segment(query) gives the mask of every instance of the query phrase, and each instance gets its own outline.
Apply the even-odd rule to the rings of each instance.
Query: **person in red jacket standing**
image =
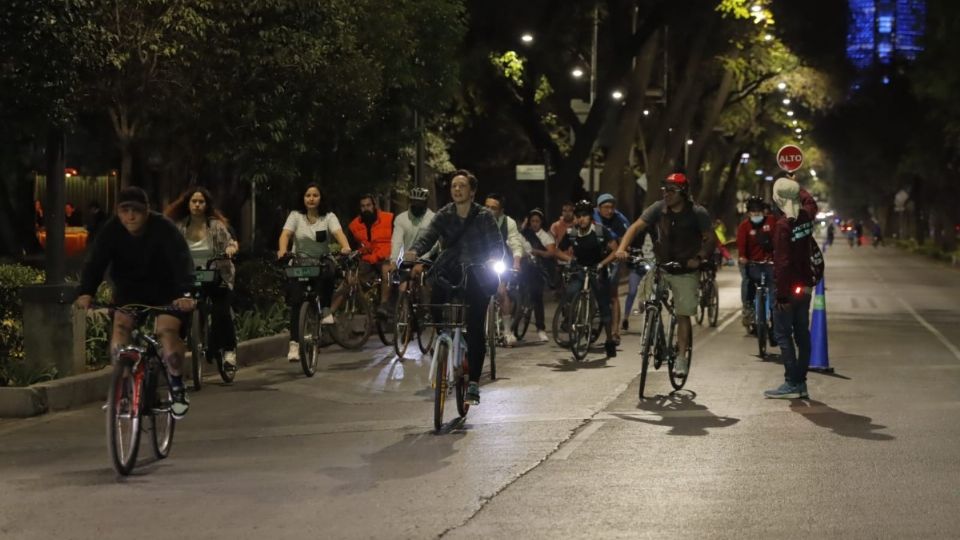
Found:
[[[814,221],[818,208],[812,196],[791,178],[784,177],[775,181],[773,188],[773,201],[779,210],[774,230],[774,270],[776,301],[774,313],[774,332],[780,348],[785,371],[785,382],[777,388],[763,392],[767,398],[786,399],[808,398],[806,379],[810,359],[811,345],[809,327],[809,315],[813,277],[810,261],[812,249]]]
[[[381,274],[381,304],[378,308],[378,313],[383,316],[389,316],[389,311],[386,306],[390,296],[390,257],[392,245],[393,223],[394,217],[393,213],[380,210],[377,206],[375,197],[370,194],[363,194],[360,199],[360,214],[350,222],[348,227],[354,239],[359,245],[359,249],[365,267],[364,271],[365,275],[372,271]]]
[[[772,265],[773,257],[773,233],[776,221],[773,215],[765,213],[766,204],[762,198],[754,196],[747,200],[747,216],[739,226],[736,235],[736,243],[738,251],[738,261],[742,279],[741,283],[742,319],[743,325],[749,328],[754,322],[754,301],[756,294],[755,284],[761,279],[761,273],[765,274],[769,298],[775,298],[773,291],[774,278]]]

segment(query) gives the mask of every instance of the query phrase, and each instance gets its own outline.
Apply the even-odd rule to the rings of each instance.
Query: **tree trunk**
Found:
[[[714,135],[714,129],[732,90],[735,80],[734,75],[731,70],[725,69],[716,94],[704,117],[703,123],[698,133],[694,138],[694,142],[689,151],[687,170],[691,176],[698,177],[704,155]]]
[[[727,169],[727,176],[718,198],[713,205],[711,214],[716,217],[720,218],[727,226],[727,230],[735,230],[730,225],[736,222],[737,218],[736,200],[736,196],[738,189],[738,177],[740,162],[740,149],[734,148],[728,160]]]

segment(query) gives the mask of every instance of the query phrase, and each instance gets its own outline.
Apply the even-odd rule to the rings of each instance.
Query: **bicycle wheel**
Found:
[[[394,350],[399,359],[403,359],[409,343],[412,337],[414,330],[414,315],[411,308],[409,296],[406,294],[401,294],[397,302],[394,318],[394,337],[393,344]]]
[[[553,339],[558,346],[565,348],[569,347],[568,328],[568,320],[569,304],[562,300],[558,305],[553,317],[552,328]]]
[[[449,349],[449,345],[446,341],[442,341],[438,344],[437,359],[437,363],[435,372],[434,399],[434,424],[435,430],[439,433],[443,424],[443,419],[445,402],[447,391],[447,366]]]
[[[199,309],[191,315],[191,328],[189,337],[191,354],[191,365],[193,382],[192,387],[194,391],[202,390],[203,366],[205,353],[204,349],[205,339],[205,331],[203,317]]]
[[[586,356],[589,348],[591,327],[590,329],[590,299],[581,294],[574,301],[571,311],[572,313],[572,320],[570,336],[570,348],[576,361],[582,361]]]
[[[686,382],[690,372],[692,359],[692,347],[686,350],[683,354],[686,356],[687,370],[684,375],[678,375],[675,371],[675,358],[679,352],[675,354],[671,355],[671,359],[668,363],[668,373],[672,387],[676,390],[682,389]],[[676,352],[676,343],[670,347]]]
[[[659,318],[658,307],[647,307],[645,312],[643,332],[641,338],[641,370],[638,397],[642,400],[651,356],[654,352],[656,348],[655,340],[659,330]]]
[[[485,327],[485,331],[487,351],[487,355],[489,359],[491,379],[496,380],[496,362],[495,364],[498,333],[499,320],[497,312],[497,305],[495,297],[491,299],[488,305]]]
[[[515,336],[518,340],[522,340],[528,329],[531,321],[531,317],[533,309],[531,304],[528,302],[524,302],[518,309],[519,311],[518,316],[515,316],[516,325]]]
[[[757,291],[755,303],[756,323],[755,321],[756,330],[756,334],[758,345],[758,354],[761,359],[765,359],[767,350],[768,328],[766,317],[767,313],[765,307],[766,300],[765,295],[762,291]]]
[[[120,360],[114,366],[110,386],[108,390],[108,403],[106,421],[109,453],[113,467],[117,473],[124,476],[129,474],[135,466],[140,440],[141,401],[143,392],[143,381],[142,372],[138,375],[130,372],[133,363]]]
[[[393,346],[395,341],[395,325],[393,320],[380,314],[377,309],[372,315],[378,336],[384,346]],[[373,308],[379,298],[376,290],[370,290],[367,295],[368,304]]]
[[[458,413],[462,419],[467,415],[470,405],[465,399],[465,395],[468,384],[469,372],[469,365],[466,350],[462,350],[461,368],[458,371],[456,379],[455,393]]]
[[[709,323],[711,327],[716,327],[718,323],[719,305],[718,289],[715,282],[711,280],[709,288],[709,298],[708,313]]]
[[[702,325],[707,309],[708,303],[707,293],[702,276],[701,277],[698,289],[698,305],[696,315],[696,321],[698,325]]]
[[[321,331],[320,316],[317,306],[314,302],[308,301],[301,304],[298,324],[299,332],[299,346],[301,367],[306,377],[311,377],[315,374],[318,363],[320,346],[319,337]]]
[[[591,291],[590,314],[590,339],[589,341],[591,345],[597,341],[603,332],[603,324],[600,316],[599,307],[595,296]]]
[[[372,332],[371,309],[365,295],[357,289],[353,289],[345,299],[338,310],[334,313],[335,321],[335,330],[333,334],[334,340],[343,348],[353,350],[361,348],[368,340]]]
[[[171,405],[173,401],[172,393],[165,373],[159,372],[155,369],[150,371],[150,390],[147,395],[150,405],[149,416],[152,436],[151,440],[154,453],[157,459],[165,459],[169,455],[172,445],[176,421],[172,414]]]

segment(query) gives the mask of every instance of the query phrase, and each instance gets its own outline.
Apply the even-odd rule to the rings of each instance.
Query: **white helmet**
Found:
[[[429,196],[429,190],[425,188],[421,187],[416,187],[411,189],[409,193],[409,199],[413,200],[417,200],[426,201]]]

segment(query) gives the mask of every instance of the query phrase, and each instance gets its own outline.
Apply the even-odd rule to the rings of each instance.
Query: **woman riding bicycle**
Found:
[[[521,279],[526,287],[533,306],[534,316],[539,341],[544,343],[550,340],[545,331],[544,297],[544,287],[547,278],[550,274],[550,265],[554,260],[556,252],[555,240],[551,234],[543,229],[544,214],[538,207],[529,212],[524,227],[521,231],[525,244],[525,252],[532,254],[532,259],[528,259],[521,267]],[[514,325],[518,324],[519,318],[514,316]]]
[[[562,260],[570,261],[575,260],[577,264],[586,267],[596,267],[598,272],[590,285],[593,289],[606,335],[605,352],[608,357],[616,357],[616,346],[613,335],[609,276],[606,267],[615,258],[618,244],[607,229],[593,220],[593,206],[588,200],[582,200],[575,204],[575,214],[574,227],[570,228],[558,248],[557,257]],[[580,271],[571,279],[566,293],[570,302],[582,288],[586,273]],[[567,254],[567,248],[572,248],[573,256]]]
[[[451,283],[458,283],[460,269],[465,265],[480,265],[502,260],[504,245],[492,213],[482,206],[474,202],[478,181],[470,171],[457,170],[450,183],[452,202],[440,209],[428,227],[404,256],[408,259],[415,259],[431,250],[439,239],[441,243],[441,251],[434,264],[435,272],[442,272]],[[469,382],[465,399],[474,405],[479,404],[479,382],[485,357],[485,335],[484,326],[488,303],[500,284],[497,277],[475,268],[468,280],[465,299],[468,305],[466,321],[469,374]],[[431,304],[447,303],[449,292],[442,287],[436,285],[432,291]],[[422,265],[417,265],[412,272],[415,277],[422,271]]]
[[[327,209],[327,204],[318,184],[310,182],[304,191],[300,208],[291,212],[288,216],[279,239],[277,255],[278,260],[286,256],[292,239],[294,253],[313,258],[323,258],[330,253],[331,235],[340,247],[341,254],[348,254],[352,251],[336,215]],[[299,307],[304,300],[304,286],[299,282],[287,281],[286,301],[290,309],[290,340],[287,358],[292,362],[299,361]],[[315,279],[315,287],[319,292],[321,306],[326,313],[321,323],[328,325],[334,323],[333,316],[328,312],[331,303],[335,281],[335,272],[329,269]]]
[[[195,269],[206,269],[210,259],[224,256],[232,257],[238,252],[238,244],[229,230],[227,220],[215,206],[213,198],[207,188],[195,186],[186,191],[165,209],[164,214],[173,221],[187,242]],[[231,312],[231,293],[234,286],[235,267],[230,259],[219,259],[212,262],[213,268],[217,270],[222,281],[226,286],[208,291],[212,301],[212,317],[210,346],[211,350],[222,350],[224,367],[236,369],[236,354],[237,340]]]

